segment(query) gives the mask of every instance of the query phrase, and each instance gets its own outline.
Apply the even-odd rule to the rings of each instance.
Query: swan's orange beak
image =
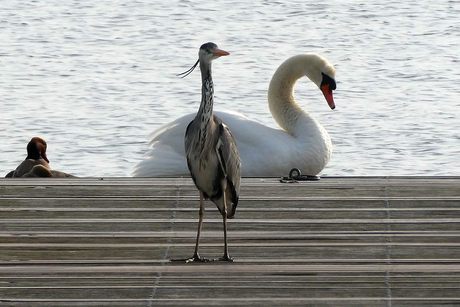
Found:
[[[330,89],[330,84],[326,84],[322,86],[321,87],[321,91],[322,91],[325,98],[327,102],[331,109],[335,109],[335,104],[334,102],[332,89]]]
[[[225,56],[229,55],[229,53],[225,51],[220,49],[217,49],[213,51],[214,54],[220,56]]]

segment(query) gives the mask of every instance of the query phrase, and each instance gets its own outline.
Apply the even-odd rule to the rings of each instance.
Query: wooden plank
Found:
[[[276,178],[244,178],[237,217],[229,222],[229,242],[233,263],[212,262],[201,264],[187,264],[169,260],[191,256],[195,242],[198,210],[198,194],[190,178],[125,178],[51,179],[0,179],[0,302],[6,306],[215,306],[306,306],[435,306],[460,304],[460,177],[333,177],[314,182],[283,184]],[[222,254],[221,217],[211,202],[207,207],[201,249],[202,255],[213,258]]]

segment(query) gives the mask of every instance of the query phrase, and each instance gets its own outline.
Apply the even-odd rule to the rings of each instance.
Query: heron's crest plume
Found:
[[[177,76],[181,76],[181,78],[183,78],[187,76],[192,73],[194,69],[195,69],[199,62],[199,58],[196,63],[188,70],[182,73],[178,74],[177,75]]]

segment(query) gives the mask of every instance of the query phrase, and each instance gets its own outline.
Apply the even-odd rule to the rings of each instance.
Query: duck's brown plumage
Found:
[[[29,142],[27,146],[27,156],[25,160],[13,171],[7,174],[6,177],[44,177],[67,178],[76,177],[63,172],[51,170],[49,165],[49,161],[46,154],[47,145],[46,141],[42,138],[38,137],[33,137]]]
[[[27,146],[27,156],[25,160],[17,167],[12,176],[13,177],[21,177],[27,173],[31,172],[35,165],[41,165],[45,169],[50,170],[49,161],[46,155],[46,151],[47,147],[46,141],[42,138],[38,137],[33,137],[29,142]]]

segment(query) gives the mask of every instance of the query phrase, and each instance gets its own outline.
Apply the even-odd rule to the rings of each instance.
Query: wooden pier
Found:
[[[189,257],[193,255],[198,219],[199,195],[190,178],[169,178],[11,179],[0,179],[0,306],[460,306],[460,177],[330,177],[315,181],[281,184],[278,178],[243,178],[240,202],[235,219],[229,221],[229,251],[235,262],[186,263],[169,260]],[[223,251],[221,218],[214,204],[208,202],[201,244],[202,257],[219,258]]]

